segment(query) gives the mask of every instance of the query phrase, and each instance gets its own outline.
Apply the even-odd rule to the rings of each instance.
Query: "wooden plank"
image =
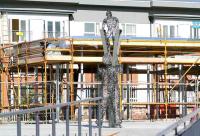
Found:
[[[145,57],[119,57],[119,58],[122,63],[137,64],[164,64],[164,58]],[[102,61],[102,57],[80,57],[74,56],[73,58],[75,63],[82,63],[80,62],[89,63],[101,63]],[[169,64],[192,64],[197,60],[194,58],[167,58],[168,65]],[[71,60],[71,56],[67,55],[59,55],[57,56],[47,56],[47,61],[69,61]],[[199,61],[195,64],[200,64],[200,61]]]
[[[120,40],[121,47],[149,47],[163,49],[164,47],[164,41],[156,40]],[[200,42],[198,41],[190,41],[178,40],[174,40],[172,41],[166,41],[167,45],[167,48],[171,48],[184,49],[188,48],[189,50],[193,48],[197,48],[200,49]],[[78,39],[74,39],[73,42],[74,46],[102,46],[102,41],[98,39],[88,40],[81,39],[83,40]]]
[[[72,57],[69,55],[47,55],[46,57],[47,61],[70,61]]]

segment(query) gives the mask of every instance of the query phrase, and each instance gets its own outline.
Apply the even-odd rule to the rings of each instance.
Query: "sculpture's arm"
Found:
[[[119,22],[118,18],[115,18],[116,22],[116,29],[119,29]]]
[[[104,19],[102,25],[102,30],[105,30],[106,22],[107,22],[106,19]]]

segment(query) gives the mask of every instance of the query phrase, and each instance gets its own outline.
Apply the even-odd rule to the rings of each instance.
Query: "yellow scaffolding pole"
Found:
[[[3,101],[2,97],[1,95],[1,97],[0,100],[1,98],[0,104],[0,108],[1,110],[3,106],[2,103],[2,99]],[[0,51],[0,55],[1,59],[0,57],[1,61],[3,59],[2,56],[2,48]],[[1,78],[0,76],[2,82],[2,69],[0,69],[0,74]],[[0,89],[2,90],[2,86]]]
[[[19,62],[20,64],[19,59],[19,45],[17,45],[17,59],[18,63],[17,66],[18,78],[17,76],[18,82],[18,109],[20,106],[20,102],[21,104],[20,99],[20,90],[21,92],[20,87],[21,89],[20,80],[20,71]]]
[[[44,75],[44,103],[47,104],[47,66],[46,53],[47,42],[45,39],[44,47],[45,45],[44,52],[45,55],[44,60],[44,70],[45,68]]]
[[[123,75],[120,71],[119,76],[119,80],[118,78],[119,85],[119,89],[120,95],[119,93],[120,97],[119,95],[120,99],[119,98],[120,102],[120,114],[122,111],[122,75]],[[120,51],[119,64],[121,64],[121,48],[119,49]]]
[[[28,84],[27,82],[28,80],[28,63],[27,65],[28,57],[27,59],[28,55],[27,47],[28,49],[27,44],[25,41],[26,50],[25,61],[25,70],[26,68],[25,75],[25,82],[26,90],[27,104],[28,108],[29,106],[29,93],[27,88]]]
[[[167,78],[167,68],[168,68],[167,64],[168,66],[167,61],[167,44],[165,40],[164,44],[165,46],[164,55],[165,59],[164,64],[164,69],[165,73],[164,73],[165,87],[165,109],[166,107],[165,111],[166,109],[165,115],[167,120],[168,116],[168,112],[167,114],[168,110],[168,106],[167,108],[168,104],[168,92],[167,83],[168,85]]]
[[[3,85],[4,87],[4,83],[3,81],[1,89],[2,91],[2,97],[1,95],[2,99],[2,110],[4,107],[4,90]],[[2,77],[3,75],[3,72],[1,74]],[[4,78],[1,77],[1,78],[2,79]]]
[[[70,70],[70,93],[71,101],[73,104],[74,98],[74,76],[73,63],[74,63],[73,60],[73,55],[74,51],[73,46],[73,40],[70,41],[71,45],[71,52],[70,50],[71,55]],[[75,119],[74,114],[74,107],[75,106],[71,105],[71,119]]]

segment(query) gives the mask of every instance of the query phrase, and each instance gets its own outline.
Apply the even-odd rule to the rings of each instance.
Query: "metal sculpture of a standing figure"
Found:
[[[120,107],[119,100],[120,102],[119,92],[118,75],[121,69],[118,61],[119,47],[119,38],[121,31],[119,28],[119,22],[118,18],[112,16],[112,15],[111,11],[107,11],[106,14],[107,17],[103,20],[102,30],[101,31],[100,30],[102,39],[104,52],[103,61],[104,66],[100,69],[99,68],[100,75],[99,73],[102,83],[102,88],[103,92],[102,96],[108,99],[103,100],[102,107],[102,115],[101,119],[102,119],[106,112],[106,108],[108,110],[108,114],[109,126],[112,127],[120,127],[121,125]],[[113,47],[113,53],[111,56],[111,47]],[[113,44],[110,43],[110,39],[111,40]]]

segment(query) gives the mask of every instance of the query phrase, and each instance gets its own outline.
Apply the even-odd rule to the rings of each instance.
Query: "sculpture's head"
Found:
[[[112,12],[108,10],[106,13],[106,15],[108,18],[112,17]]]

